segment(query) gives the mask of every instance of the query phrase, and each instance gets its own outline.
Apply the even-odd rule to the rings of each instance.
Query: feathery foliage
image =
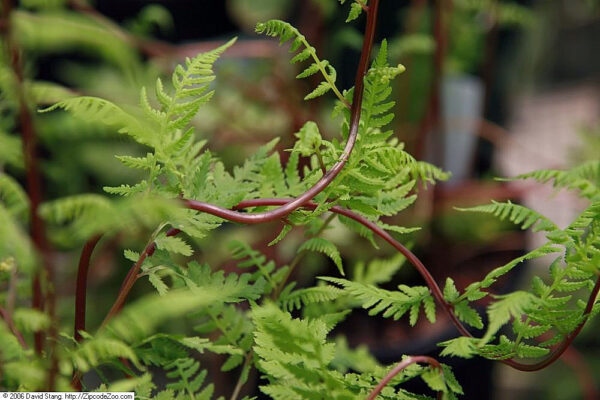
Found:
[[[316,49],[308,43],[305,36],[300,33],[297,29],[287,22],[278,20],[271,20],[266,22],[257,24],[256,29],[257,33],[280,38],[280,44],[293,40],[289,52],[295,52],[299,51],[299,53],[291,59],[291,63],[297,63],[312,59],[312,64],[296,76],[299,79],[307,78],[319,73],[323,76],[324,81],[315,89],[305,97],[305,101],[322,96],[332,90],[340,100],[345,103],[346,101],[336,86],[336,81],[337,73],[334,67],[326,60],[320,60],[316,53]]]
[[[396,320],[407,314],[410,327],[416,325],[422,312],[431,323],[436,321],[435,287],[411,286],[393,281],[406,259],[402,254],[347,266],[349,278],[322,277],[307,286],[305,254],[315,251],[329,258],[343,276],[348,259],[338,247],[341,242],[334,234],[322,236],[333,222],[332,208],[339,205],[394,235],[409,235],[420,228],[391,225],[390,219],[412,206],[423,188],[450,177],[446,172],[409,154],[393,130],[395,104],[391,83],[405,71],[404,66],[390,64],[386,39],[366,70],[359,122],[355,127],[351,107],[356,88],[341,89],[336,86],[337,71],[329,61],[320,58],[305,36],[288,22],[273,20],[257,24],[256,32],[290,43],[291,63],[307,63],[296,79],[321,77],[306,101],[333,92],[337,98],[332,115],[339,128],[339,136],[326,135],[314,121],[303,122],[284,158],[275,139],[256,149],[253,155],[233,167],[221,159],[204,137],[199,115],[215,95],[219,56],[235,44],[235,39],[176,65],[169,81],[144,65],[134,47],[146,48],[145,40],[121,32],[119,27],[92,13],[85,15],[73,11],[82,5],[59,0],[29,0],[21,2],[27,10],[12,11],[10,28],[19,52],[53,55],[78,49],[107,64],[124,76],[116,85],[142,87],[137,105],[127,100],[129,93],[118,102],[100,97],[104,92],[89,79],[76,89],[26,78],[30,65],[18,72],[10,61],[15,58],[4,51],[0,58],[0,276],[3,321],[0,326],[0,387],[10,390],[36,390],[46,387],[50,370],[56,377],[53,389],[66,391],[84,374],[94,370],[104,383],[84,390],[134,390],[138,399],[214,399],[216,386],[208,381],[206,352],[222,371],[239,376],[231,397],[238,398],[253,369],[261,371],[258,384],[262,393],[275,399],[351,399],[367,397],[395,365],[382,366],[364,345],[352,350],[344,337],[330,338],[332,330],[356,308],[368,309],[368,314]],[[544,357],[600,308],[593,302],[590,314],[583,298],[593,292],[600,266],[600,165],[596,159],[568,171],[542,170],[517,177],[553,183],[555,187],[576,190],[590,205],[564,230],[543,215],[518,204],[498,202],[465,210],[489,214],[546,235],[546,244],[496,269],[461,290],[447,277],[440,309],[452,311],[462,322],[483,332],[477,338],[461,337],[442,342],[441,355],[464,357],[480,356],[495,360]],[[112,249],[122,241],[128,246],[123,261],[133,265],[106,320],[98,328],[50,337],[42,353],[21,345],[36,334],[52,333],[63,327],[53,307],[26,308],[20,296],[31,296],[32,277],[42,278],[41,292],[32,294],[47,300],[55,295],[50,277],[55,261],[64,272],[69,266],[53,254],[35,231],[31,239],[26,233],[31,222],[58,248],[72,250],[88,239],[106,235]],[[31,116],[43,144],[51,155],[58,146],[76,154],[88,144],[96,160],[117,152],[115,163],[130,175],[104,184],[104,194],[80,192],[94,177],[80,176],[86,184],[75,184],[65,191],[38,206],[20,185],[28,142],[12,132],[26,128],[19,118],[38,107],[47,107]],[[286,215],[280,232],[265,250],[241,240],[227,240],[233,262],[220,268],[211,266],[222,245],[221,232],[228,235],[223,218],[182,208],[182,198],[231,209],[241,202],[258,199],[298,197],[310,189],[346,154],[350,131],[357,132],[354,148],[339,175],[306,206]],[[403,383],[419,377],[432,390],[451,400],[463,392],[448,366],[433,368],[413,364],[394,376],[377,399],[429,399],[403,389]],[[548,277],[534,277],[530,289],[492,296],[488,291],[496,281],[523,262],[553,255]],[[378,246],[372,230],[357,220],[335,214],[341,224]],[[349,5],[348,22],[356,20],[374,4],[369,0],[339,1]],[[498,8],[499,21],[506,23],[524,21],[519,6]],[[126,302],[132,286],[141,280],[154,293]],[[44,178],[53,183],[70,166],[44,168]],[[474,302],[490,296],[485,322]],[[474,12],[487,2],[458,1],[460,7]],[[82,257],[81,274],[90,249],[87,244]],[[86,314],[78,307],[76,328]],[[122,373],[133,379],[111,381]],[[262,212],[269,207],[256,207],[246,212]],[[280,257],[294,255],[288,266]],[[156,387],[161,377],[167,381],[164,387]],[[89,144],[102,139],[104,147]],[[317,265],[325,258],[310,258]],[[100,161],[100,169],[113,170]]]
[[[541,182],[554,181],[555,187],[578,190],[580,197],[590,200],[589,206],[564,229],[559,228],[555,223],[535,211],[520,205],[494,202],[490,205],[474,207],[463,211],[489,213],[501,219],[506,219],[525,229],[545,232],[546,243],[522,256],[488,273],[482,281],[471,283],[462,294],[457,290],[452,280],[448,279],[444,292],[445,299],[452,304],[457,315],[461,320],[477,328],[484,328],[481,317],[468,303],[489,295],[484,289],[489,288],[500,277],[506,274],[522,262],[555,255],[549,267],[549,277],[545,279],[539,276],[533,276],[530,291],[519,291],[499,296],[492,296],[495,300],[487,308],[488,321],[485,333],[481,339],[459,338],[439,344],[445,347],[442,354],[469,357],[477,354],[491,359],[526,358],[537,358],[546,355],[551,347],[564,340],[589,316],[586,312],[586,303],[580,298],[589,296],[595,286],[600,256],[599,248],[600,208],[592,183],[596,180],[596,166],[593,162],[577,166],[567,171],[545,170],[522,175],[518,179],[533,178]],[[499,335],[497,343],[491,344],[500,330],[509,324],[515,339],[511,340],[505,335]],[[589,179],[588,184],[584,185],[575,182]]]

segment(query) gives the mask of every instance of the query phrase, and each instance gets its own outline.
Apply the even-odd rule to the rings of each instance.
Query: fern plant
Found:
[[[442,290],[423,263],[399,240],[419,228],[391,225],[388,220],[414,204],[421,188],[447,178],[449,174],[408,154],[390,126],[393,120],[392,81],[404,71],[403,65],[389,65],[387,42],[383,40],[375,57],[371,56],[380,1],[357,0],[350,2],[349,22],[366,13],[365,37],[355,85],[346,89],[337,88],[335,67],[318,57],[315,49],[296,28],[279,20],[258,23],[256,31],[291,43],[292,63],[312,61],[297,77],[301,79],[320,74],[323,79],[306,98],[335,94],[334,114],[341,134],[331,139],[324,138],[315,122],[306,122],[296,134],[285,163],[276,148],[277,139],[267,143],[241,164],[230,169],[195,128],[193,120],[214,95],[215,64],[236,39],[185,61],[174,70],[170,84],[158,77],[151,90],[142,87],[137,107],[89,95],[77,96],[67,89],[26,81],[19,57],[13,30],[21,29],[35,36],[30,28],[36,18],[49,25],[62,15],[27,15],[3,6],[6,24],[13,12],[16,22],[9,29],[0,80],[6,100],[6,118],[21,118],[22,139],[0,130],[0,162],[10,168],[25,168],[30,177],[26,191],[12,175],[0,171],[0,283],[7,288],[0,309],[0,387],[9,390],[133,390],[139,399],[214,399],[218,388],[208,380],[207,363],[216,359],[223,374],[236,373],[237,380],[227,395],[232,399],[251,398],[250,382],[258,379],[259,391],[273,399],[423,399],[437,392],[438,398],[455,399],[464,391],[449,367],[428,356],[406,355],[395,365],[382,365],[363,347],[351,349],[344,338],[333,338],[332,332],[356,307],[368,310],[368,315],[408,322],[413,327],[423,315],[432,324],[438,311],[446,312],[462,336],[440,343],[442,355],[495,359],[521,370],[537,370],[555,362],[598,309],[600,245],[600,165],[596,160],[567,171],[537,171],[517,178],[552,182],[558,188],[576,189],[590,205],[564,230],[536,211],[508,202],[476,207],[466,211],[487,213],[546,234],[546,244],[490,272],[481,280],[459,290],[450,276]],[[67,110],[76,121],[124,135],[146,153],[117,154],[118,162],[139,172],[137,181],[103,188],[105,193],[75,194],[42,202],[37,175],[33,119],[65,114]],[[116,243],[144,235],[147,245],[124,250],[123,257],[131,266],[104,321],[91,329],[86,323],[86,287],[91,255],[103,236]],[[243,240],[227,240],[233,264],[223,268],[210,264],[199,249],[225,230],[225,222],[257,224],[280,220],[281,232],[270,239],[269,247],[292,243],[291,236],[302,237],[288,262],[272,259]],[[66,332],[55,307],[55,248],[78,248],[83,244],[77,271],[74,332]],[[326,234],[336,222],[370,241],[376,248],[387,241],[399,254],[349,268],[337,241]],[[549,278],[534,277],[530,290],[497,295],[488,292],[495,282],[525,261],[553,254]],[[308,264],[307,257],[325,257],[335,268],[336,276],[319,276],[314,286],[300,287],[293,274]],[[384,287],[407,261],[415,267],[426,285]],[[105,47],[87,31],[108,30],[115,41],[125,34],[104,21],[96,21],[76,43],[84,43],[99,51]],[[35,101],[40,113],[33,113],[30,89],[45,89],[61,101]],[[432,393],[412,394],[403,384],[416,377],[423,380]],[[145,280],[157,292],[130,302],[130,293]],[[472,303],[487,297],[491,298],[485,321]],[[23,296],[24,284],[31,287],[33,307],[26,307],[16,298]],[[103,381],[99,387],[90,387],[86,375],[93,371]],[[130,39],[113,50],[145,43]],[[64,41],[65,30],[55,29],[55,41]],[[106,58],[124,60],[121,54],[107,53]],[[464,324],[483,332],[475,337]]]

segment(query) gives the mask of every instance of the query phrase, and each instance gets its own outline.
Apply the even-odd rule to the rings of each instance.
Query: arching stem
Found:
[[[409,366],[416,363],[426,363],[439,370],[443,374],[441,365],[438,361],[431,357],[425,356],[408,356],[407,358],[396,365],[379,383],[368,396],[366,400],[375,400],[380,393],[387,384],[396,376]]]

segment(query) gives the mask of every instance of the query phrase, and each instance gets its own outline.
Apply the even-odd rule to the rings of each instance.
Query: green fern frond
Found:
[[[347,293],[361,303],[363,308],[369,309],[369,315],[376,315],[382,313],[383,318],[392,318],[396,321],[406,313],[410,312],[410,321],[411,327],[415,325],[418,318],[421,305],[422,303],[427,318],[432,324],[435,320],[435,304],[427,287],[418,286],[410,287],[403,285],[398,286],[399,291],[390,291],[378,288],[372,285],[368,285],[343,279],[328,277],[319,277],[319,279],[339,285],[343,287]]]
[[[0,172],[0,200],[8,212],[14,217],[18,217],[22,220],[27,219],[29,206],[29,199],[26,193],[16,181],[10,176]]]
[[[140,143],[152,147],[159,147],[159,140],[152,127],[142,121],[113,103],[107,100],[99,98],[87,96],[82,97],[76,97],[63,100],[45,109],[39,111],[42,112],[49,112],[60,108],[72,112],[74,116],[88,122],[101,123],[113,127],[118,128],[119,133],[127,134]]]
[[[439,355],[443,356],[454,356],[468,359],[478,354],[478,347],[479,339],[475,338],[467,337],[464,336],[456,338],[441,342],[437,345],[444,348]]]
[[[523,206],[511,203],[510,201],[503,203],[493,201],[491,205],[486,205],[469,208],[456,208],[460,211],[478,212],[491,214],[503,220],[508,220],[519,226],[523,229],[533,228],[533,232],[541,231],[550,232],[548,233],[559,231],[558,226],[548,218],[535,211]]]
[[[345,22],[347,23],[357,19],[362,13],[363,11],[363,6],[367,6],[368,2],[368,0],[353,0],[351,1],[350,10],[348,16]],[[343,5],[346,1],[347,0],[339,0],[339,2]]]
[[[21,226],[14,218],[11,212],[6,209],[2,203],[0,203],[0,237],[4,238],[0,242],[0,264],[5,268],[16,269],[24,272],[29,273],[34,272],[37,260],[35,248],[30,238]]]
[[[26,332],[38,332],[48,328],[50,325],[50,320],[48,315],[40,311],[35,309],[25,308],[17,308],[14,312],[13,318],[16,325],[21,331]]]
[[[246,243],[239,241],[232,241],[229,245],[232,252],[232,257],[237,260],[242,260],[237,263],[238,268],[247,268],[256,267],[258,271],[252,275],[253,279],[257,279],[261,275],[268,283],[264,290],[268,293],[276,287],[289,267],[283,267],[275,271],[276,266],[273,260],[267,260],[266,256],[258,251],[253,249]]]
[[[134,343],[143,340],[152,334],[156,328],[167,320],[184,316],[202,307],[206,307],[214,302],[218,302],[221,297],[220,289],[208,286],[201,291],[196,292],[176,290],[170,291],[166,296],[147,296],[127,306],[115,317],[108,323],[104,331],[96,338],[112,337],[122,340],[127,343]]]
[[[594,199],[600,197],[600,161],[593,160],[574,167],[569,170],[539,170],[524,174],[519,175],[511,180],[533,179],[541,183],[546,183],[552,180],[554,188],[564,188],[572,190],[579,190],[583,198]]]
[[[183,395],[187,398],[195,400],[211,400],[214,390],[214,385],[210,384],[203,388],[204,382],[207,375],[207,370],[200,370],[200,362],[191,358],[184,358],[175,360],[164,367],[168,370],[166,376],[171,379],[175,378],[177,382],[168,383],[167,388],[172,391],[177,396]]]
[[[333,301],[345,293],[341,289],[331,286],[316,286],[313,287],[296,290],[288,294],[283,294],[278,298],[282,308],[291,312],[295,309],[301,309],[303,305],[315,303]]]
[[[185,284],[191,292],[200,295],[207,291],[211,291],[219,293],[219,300],[214,302],[213,305],[221,303],[235,303],[248,300],[255,301],[264,293],[265,281],[262,277],[257,279],[253,274],[246,273],[238,275],[234,273],[225,275],[224,271],[220,270],[215,272],[206,264],[202,265],[192,261],[188,266],[187,270],[180,270],[178,277],[184,280]]]
[[[22,149],[23,148],[22,143],[19,137],[13,135],[9,135],[1,131],[0,132],[0,165],[5,164],[20,168],[24,168],[24,161]]]
[[[257,33],[280,38],[281,44],[293,39],[290,51],[295,52],[303,48],[290,62],[295,63],[308,60],[310,57],[314,62],[296,77],[300,79],[308,77],[320,72],[325,81],[320,83],[318,87],[305,97],[306,101],[323,95],[332,90],[342,103],[348,105],[347,101],[335,85],[337,75],[336,71],[327,60],[320,60],[316,53],[316,49],[309,44],[305,37],[297,29],[287,22],[279,20],[271,20],[266,22],[257,24],[256,29]]]
[[[105,363],[112,362],[122,358],[128,359],[138,368],[143,368],[133,350],[129,345],[120,340],[101,336],[92,338],[83,342],[71,355],[72,362],[77,369],[82,372],[86,372],[93,368]]]
[[[173,132],[178,129],[183,129],[197,113],[200,106],[208,102],[215,91],[208,91],[209,85],[215,78],[213,71],[213,66],[221,54],[235,43],[238,39],[234,38],[220,47],[205,53],[200,54],[192,59],[185,59],[185,67],[178,64],[172,76],[172,83],[175,91],[171,97],[166,93],[160,80],[157,80],[156,89],[156,95],[162,107],[160,111],[153,109],[148,103],[145,90],[142,91],[141,103],[148,116],[157,119],[161,126],[161,135],[169,135],[166,144],[163,140],[164,147],[173,146],[172,151],[182,147],[187,141],[186,136],[180,137],[173,137]]]
[[[319,237],[315,237],[310,239],[309,239],[300,246],[297,252],[308,251],[313,251],[323,253],[333,261],[337,267],[341,275],[345,275],[343,268],[341,256],[338,249],[333,243],[326,239]]]
[[[87,213],[103,213],[102,210],[109,210],[112,206],[111,201],[104,196],[92,194],[81,195],[65,198],[44,204],[40,209],[40,213],[45,219],[54,223],[61,224],[78,218]]]
[[[500,300],[493,303],[488,307],[488,317],[489,319],[487,331],[481,340],[481,343],[487,343],[500,328],[512,318],[520,318],[530,308],[535,305],[536,301],[535,296],[527,292],[521,291],[517,291],[510,294],[501,296],[495,296]]]
[[[31,81],[29,82],[25,82],[25,89],[28,94],[37,105],[49,105],[54,104],[66,98],[75,97],[76,93],[65,87],[52,82],[38,81]]]
[[[423,182],[430,183],[435,183],[435,181],[446,181],[451,177],[451,173],[443,170],[429,163],[421,161],[417,161],[413,168],[411,168],[411,173],[414,179],[419,179]]]
[[[133,78],[133,74],[141,69],[141,64],[138,53],[131,45],[129,41],[123,39],[122,35],[95,22],[84,14],[63,10],[51,12],[32,13],[19,10],[14,10],[14,25],[15,33],[18,37],[20,46],[37,54],[53,54],[66,51],[81,51],[105,60],[117,66],[126,73],[129,78]]]
[[[475,295],[483,288],[487,288],[496,282],[498,278],[504,275],[521,263],[527,260],[543,257],[549,254],[557,253],[562,251],[562,249],[555,246],[551,243],[548,243],[540,247],[531,251],[524,255],[513,260],[508,263],[489,272],[481,282],[475,282],[471,284],[465,289],[465,293],[461,297],[461,299],[471,295]]]
[[[194,318],[200,322],[193,327],[195,331],[202,334],[211,334],[213,337],[212,341],[215,346],[226,346],[229,348],[239,349],[245,353],[249,351],[253,343],[252,336],[254,328],[247,313],[232,305],[218,305],[203,309],[194,314]],[[233,352],[229,352],[229,356],[225,362],[221,365],[221,371],[229,371],[241,365],[244,361],[244,356]],[[213,338],[215,334],[221,334],[217,338]]]
[[[94,194],[83,194],[64,198],[42,204],[40,208],[40,215],[46,220],[62,228],[60,235],[57,239],[66,240],[86,240],[95,234],[122,231],[132,232],[143,228],[152,229],[167,220],[175,218],[183,211],[176,203],[162,198],[145,196],[146,197],[130,197],[112,201],[103,196]]]

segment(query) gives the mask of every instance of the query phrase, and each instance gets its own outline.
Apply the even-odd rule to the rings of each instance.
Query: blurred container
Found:
[[[477,141],[478,126],[483,114],[484,86],[480,78],[468,75],[451,75],[444,78],[442,84],[442,89],[443,148],[442,165],[444,169],[452,172],[452,177],[446,184],[452,185],[460,182],[470,177]]]

